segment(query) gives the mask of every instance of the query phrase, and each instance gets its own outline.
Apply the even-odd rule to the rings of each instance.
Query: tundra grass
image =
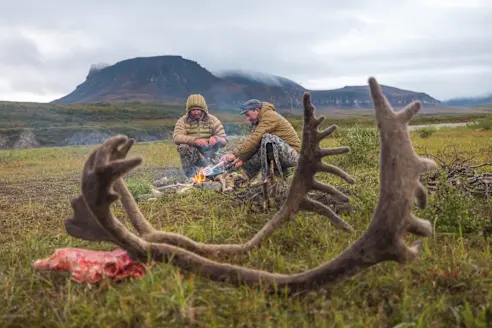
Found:
[[[50,256],[59,247],[80,247],[97,250],[114,250],[116,246],[108,243],[88,242],[69,237],[63,229],[63,219],[71,215],[70,199],[79,194],[80,174],[85,160],[93,147],[70,147],[21,150],[0,150],[0,327],[181,327],[185,326],[216,327],[490,327],[492,322],[492,263],[491,258],[492,198],[471,198],[452,189],[429,196],[426,210],[415,210],[416,214],[431,221],[435,230],[434,236],[425,238],[421,259],[415,263],[403,266],[390,262],[381,263],[333,287],[321,288],[303,295],[267,295],[259,289],[213,282],[163,263],[154,265],[143,278],[115,283],[107,280],[95,285],[74,283],[65,273],[33,271],[30,266],[34,260]],[[334,257],[353,242],[366,228],[377,202],[378,178],[377,156],[368,153],[369,160],[360,163],[358,157],[350,159],[344,154],[327,159],[339,165],[355,177],[355,185],[349,186],[339,179],[320,174],[320,178],[348,191],[357,210],[341,216],[357,230],[352,234],[336,229],[326,218],[310,213],[299,213],[259,248],[246,255],[230,259],[231,263],[275,272],[294,273],[312,268]],[[247,206],[219,193],[198,191],[140,203],[142,212],[154,226],[160,229],[184,234],[199,241],[213,243],[245,242],[261,228],[274,213],[252,213]],[[411,134],[416,153],[430,153],[450,160],[454,154],[455,148],[478,163],[492,160],[492,130],[448,129],[436,131],[424,138],[415,133]],[[134,186],[163,176],[166,167],[180,166],[175,146],[161,142],[135,145],[130,155],[143,155],[144,163],[125,179]],[[344,135],[342,128],[337,138],[329,137],[324,146],[338,146],[342,140],[357,148],[353,133]],[[115,205],[115,215],[128,225],[120,206]],[[374,150],[374,144],[367,142],[358,151]]]

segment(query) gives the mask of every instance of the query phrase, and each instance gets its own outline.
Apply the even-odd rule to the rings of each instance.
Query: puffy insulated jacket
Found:
[[[260,111],[258,124],[245,141],[240,144],[233,152],[236,157],[246,162],[259,149],[262,138],[265,133],[269,133],[278,136],[290,145],[294,149],[300,153],[301,143],[298,135],[293,127],[288,120],[275,111],[275,108],[273,104],[264,101]]]
[[[226,139],[226,134],[223,126],[220,120],[213,115],[205,113],[203,117],[198,121],[192,120],[186,115],[182,116],[176,123],[173,135],[173,142],[176,144],[193,144],[196,139],[208,139],[213,136],[221,146],[225,146],[227,142]]]

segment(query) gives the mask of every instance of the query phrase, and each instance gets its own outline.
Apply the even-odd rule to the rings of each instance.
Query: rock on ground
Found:
[[[21,134],[19,138],[15,143],[13,147],[13,148],[18,149],[36,148],[41,146],[41,145],[36,139],[36,137],[32,130],[26,130],[21,133]]]

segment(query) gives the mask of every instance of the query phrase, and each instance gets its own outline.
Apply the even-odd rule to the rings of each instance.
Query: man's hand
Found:
[[[228,162],[233,162],[233,167],[237,169],[243,165],[243,161],[235,156],[233,153],[228,153],[230,154],[226,154],[221,157],[220,161],[230,163]]]
[[[221,157],[220,161],[223,162],[227,162],[227,163],[232,161],[236,159],[235,155],[231,153],[227,154],[226,154]]]
[[[234,163],[234,168],[236,168],[236,169],[242,166],[243,165],[243,161],[241,159],[237,158],[234,162],[233,165]]]
[[[207,147],[208,145],[208,144],[207,140],[203,139],[196,139],[194,143],[196,146],[203,147]]]
[[[212,147],[215,146],[216,142],[217,144],[217,139],[216,141],[215,137],[210,137],[209,141],[209,145]]]

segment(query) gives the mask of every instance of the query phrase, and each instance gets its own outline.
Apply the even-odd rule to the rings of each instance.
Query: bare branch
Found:
[[[488,162],[490,163],[485,163],[477,165],[470,166],[469,168],[474,169],[474,168],[478,168],[486,166],[488,166],[492,165],[492,162]]]
[[[415,194],[419,208],[423,209],[426,207],[427,201],[427,193],[424,187],[421,183],[419,183],[416,188]]]

